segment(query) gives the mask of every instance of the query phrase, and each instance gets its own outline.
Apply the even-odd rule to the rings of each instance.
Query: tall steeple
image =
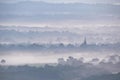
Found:
[[[85,36],[83,44],[86,45],[87,45],[87,41]]]
[[[87,45],[87,41],[85,36],[83,43],[82,42],[81,46],[86,46]]]

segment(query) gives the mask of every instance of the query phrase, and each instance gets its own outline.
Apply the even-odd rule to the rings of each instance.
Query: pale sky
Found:
[[[60,3],[58,2],[63,3],[72,3],[70,2],[75,3],[77,2],[82,3],[120,3],[120,0],[0,0],[0,2],[12,2],[25,1],[40,1],[51,2]]]
[[[120,5],[111,5],[114,4],[119,4],[120,0],[0,0],[0,2],[8,2],[8,4],[6,4],[0,5],[0,25],[4,25],[29,26],[52,26],[56,27],[55,26],[59,27],[60,26],[64,27],[69,26],[69,27],[72,26],[93,26],[100,25],[105,26],[103,25],[112,26],[120,25]],[[100,5],[92,4],[77,4],[75,3],[79,3],[77,2],[82,3],[111,3],[110,5],[108,4],[98,4]],[[40,1],[51,2],[49,3],[44,3],[40,2],[36,4],[34,1]],[[75,4],[64,4],[63,3],[69,3],[71,2]],[[34,2],[30,2],[27,4],[27,1],[33,1]],[[20,1],[26,1],[26,2],[24,2],[20,3]],[[63,4],[57,4],[58,2],[62,3]],[[54,5],[50,3],[54,2]],[[14,3],[14,2],[18,2],[18,3]],[[10,3],[12,4],[9,4]]]

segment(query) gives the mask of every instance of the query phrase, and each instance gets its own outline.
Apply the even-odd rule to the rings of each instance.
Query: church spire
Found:
[[[82,42],[81,46],[86,46],[87,45],[87,41],[85,36],[83,43]]]
[[[83,44],[86,45],[87,45],[87,41],[85,36]]]

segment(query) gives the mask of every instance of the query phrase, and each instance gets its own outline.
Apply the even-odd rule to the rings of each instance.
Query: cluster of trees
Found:
[[[90,51],[94,52],[98,51],[100,52],[104,51],[105,53],[105,51],[110,52],[119,52],[120,48],[120,44],[101,44],[103,45],[89,44],[83,45],[79,44],[73,45],[75,44],[70,44],[66,45],[62,43],[54,44],[38,44],[34,43],[30,44],[29,43],[27,44],[0,44],[0,49],[1,53],[3,51],[9,51],[7,50],[12,51],[29,51],[27,52],[32,51],[39,51],[43,52],[41,51],[45,52],[50,51],[58,53],[60,52],[64,53],[65,52],[70,52],[68,53],[73,52],[81,52],[83,51],[88,52],[92,52]]]
[[[106,60],[106,62],[104,58],[104,61],[100,61],[98,59],[93,59],[89,62],[84,62],[84,59],[82,58],[78,59],[71,57],[70,57],[66,60],[65,60],[62,58],[58,59],[58,64],[55,66],[51,66],[47,64],[45,66],[39,67],[32,67],[28,65],[20,66],[0,66],[0,79],[5,80],[119,80],[120,78],[120,69],[119,71],[120,63],[120,56],[116,55],[112,55],[114,56],[109,56]],[[99,62],[100,63],[96,64],[91,63],[96,61],[99,61]],[[113,70],[113,68],[116,69],[116,65],[118,70]],[[107,69],[108,68],[110,69]]]
[[[78,59],[75,58],[70,56],[69,58],[65,60],[64,58],[60,58],[58,59],[58,63],[59,65],[63,65],[63,66],[67,65],[75,67],[80,66],[84,66],[88,67],[89,66],[99,68],[101,68],[107,71],[112,73],[119,72],[120,72],[120,56],[118,55],[111,55],[101,60],[97,58],[93,58],[92,60],[86,62],[83,57],[82,57]]]

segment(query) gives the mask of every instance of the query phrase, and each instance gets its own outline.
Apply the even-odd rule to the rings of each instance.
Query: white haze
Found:
[[[97,58],[101,60],[107,57],[108,56],[117,54],[115,55],[120,55],[117,53],[103,52],[89,52],[91,53],[87,52],[83,52],[71,53],[55,53],[51,52],[47,53],[36,52],[32,53],[34,52],[8,52],[7,55],[2,55],[1,54],[0,59],[5,59],[6,61],[5,65],[19,65],[30,64],[34,64],[49,63],[57,63],[57,59],[59,58],[63,58],[66,59],[70,56],[74,57],[78,59],[82,57],[83,57],[85,62],[89,62],[91,60],[95,58]]]

